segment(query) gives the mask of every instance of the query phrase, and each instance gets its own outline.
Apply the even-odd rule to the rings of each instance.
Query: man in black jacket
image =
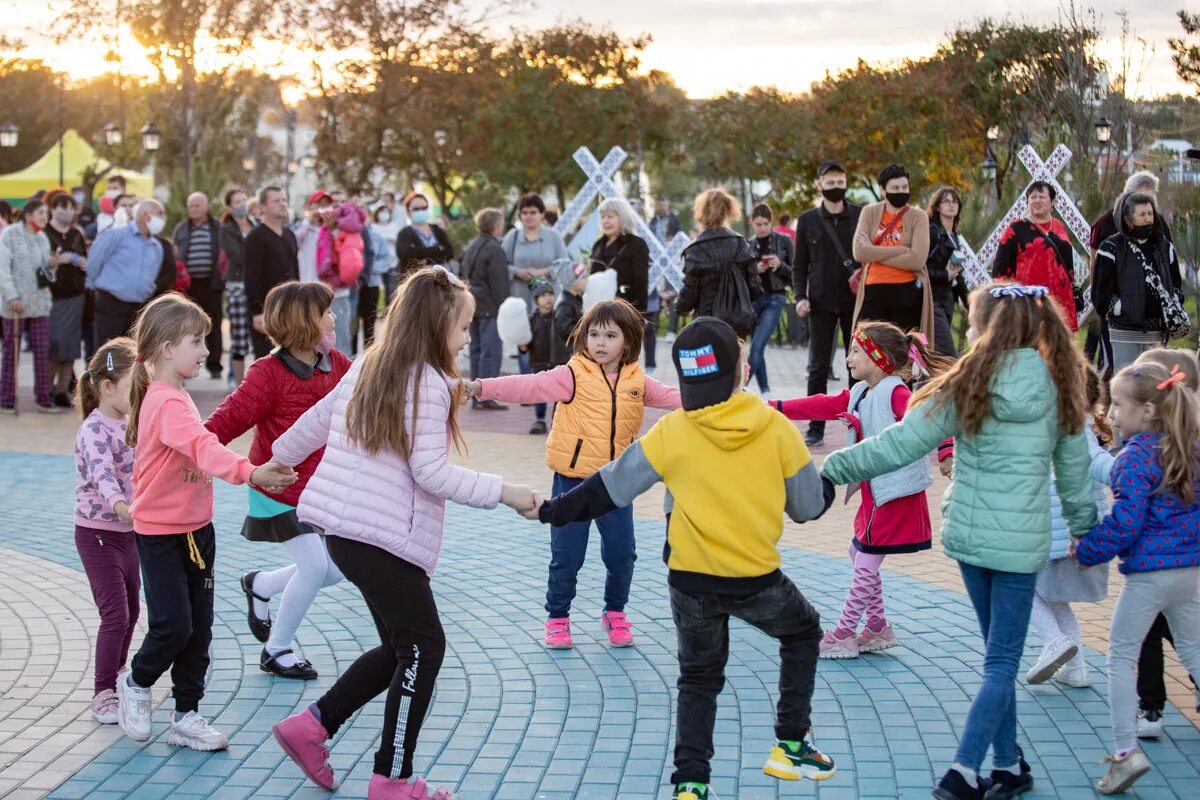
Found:
[[[503,346],[499,336],[497,316],[500,304],[510,295],[508,263],[499,239],[505,217],[499,209],[485,208],[476,213],[475,219],[478,235],[467,244],[461,260],[461,275],[467,281],[475,301],[475,312],[470,328],[469,358],[471,379],[493,378],[499,376],[503,353]],[[502,410],[507,407],[494,400],[479,401],[474,399],[472,408],[487,410]]]
[[[817,186],[823,198],[820,205],[801,214],[797,224],[796,249],[793,273],[793,285],[797,300],[796,310],[799,317],[810,317],[810,338],[807,395],[826,394],[837,327],[841,327],[844,344],[848,347],[851,337],[855,297],[849,287],[849,278],[860,265],[851,258],[853,237],[862,208],[845,200],[847,177],[845,167],[837,160],[821,163],[817,175]],[[805,437],[806,444],[811,447],[823,443],[825,421],[812,421]]]
[[[247,311],[251,319],[250,335],[255,358],[263,358],[271,352],[271,344],[263,329],[263,308],[267,294],[276,285],[299,278],[298,247],[295,235],[286,225],[290,215],[286,195],[280,187],[268,186],[261,190],[259,197],[263,221],[247,235],[244,244],[244,274]]]

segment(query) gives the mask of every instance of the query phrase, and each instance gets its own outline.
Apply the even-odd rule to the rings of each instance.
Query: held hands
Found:
[[[953,456],[949,456],[939,463],[939,467],[940,473],[943,477],[950,478],[952,474],[953,462]]]
[[[298,477],[292,469],[273,460],[254,469],[250,477],[250,484],[271,493],[278,492],[296,482]]]
[[[466,380],[461,382],[462,386],[469,397],[476,400],[480,395],[482,391],[482,385],[481,380],[477,379],[475,380]]]
[[[133,520],[128,505],[123,501],[117,501],[113,506],[113,510],[121,521],[128,525],[133,525]]]
[[[500,502],[512,508],[528,519],[537,519],[537,511],[544,502],[531,487],[526,485],[504,483],[502,487]]]

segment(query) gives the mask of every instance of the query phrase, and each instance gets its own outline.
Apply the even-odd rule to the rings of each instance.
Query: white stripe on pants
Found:
[[[1166,616],[1173,635],[1177,654],[1191,674],[1200,676],[1200,566],[1128,574],[1114,609],[1109,643],[1108,666],[1112,723],[1115,752],[1136,747],[1136,719],[1138,704],[1136,685],[1136,668],[1143,640],[1160,611]]]

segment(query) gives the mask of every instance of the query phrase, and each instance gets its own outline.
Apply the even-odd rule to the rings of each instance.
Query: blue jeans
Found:
[[[636,556],[632,506],[627,506],[608,513],[594,520],[601,536],[601,556],[607,570],[604,611],[623,611],[628,600]],[[550,618],[567,617],[576,592],[577,575],[585,560],[591,522],[576,522],[566,526],[551,526],[551,557],[546,606]],[[555,472],[552,487],[552,496],[557,496],[582,483],[584,479],[567,477]]]
[[[786,301],[786,293],[772,292],[761,295],[754,303],[757,321],[751,340],[748,359],[751,377],[756,378],[761,392],[769,391],[769,382],[765,360],[765,349],[778,326]]]
[[[498,331],[497,318],[492,315],[473,318],[470,328],[471,341],[469,347],[470,379],[494,378],[499,376],[503,353],[503,346]]]
[[[1028,628],[1037,574],[1012,573],[959,563],[963,580],[979,621],[985,645],[983,680],[969,710],[955,759],[958,763],[978,771],[990,745],[993,751],[993,764],[995,768],[1017,765],[1015,682]]]

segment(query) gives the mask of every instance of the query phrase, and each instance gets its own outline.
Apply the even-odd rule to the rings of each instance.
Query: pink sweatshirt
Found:
[[[132,512],[135,530],[140,534],[157,535],[193,532],[209,524],[213,517],[213,475],[234,484],[248,483],[254,468],[249,460],[222,446],[215,435],[203,427],[198,410],[187,391],[156,381],[150,384],[139,411],[138,443],[134,465]]]
[[[547,371],[523,375],[517,375],[481,380],[480,400],[495,400],[517,403],[533,403],[566,402],[572,399],[575,387],[573,374],[569,366],[563,365]],[[648,376],[645,380],[645,405],[654,409],[675,410],[682,406],[678,389],[667,386]],[[610,379],[617,373],[609,374]]]
[[[132,532],[132,527],[121,520],[114,511],[115,502],[122,501],[129,505],[132,495],[131,479],[134,466],[134,450],[125,444],[126,422],[105,416],[96,408],[83,422],[77,434],[75,453],[78,482],[76,490],[75,523],[82,527],[119,532]]]

